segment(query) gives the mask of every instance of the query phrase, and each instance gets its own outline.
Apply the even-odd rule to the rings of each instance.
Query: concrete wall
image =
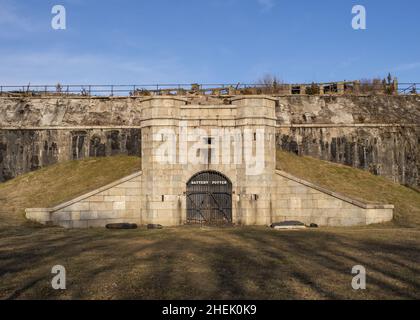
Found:
[[[26,218],[39,222],[43,224],[58,225],[67,228],[76,228],[103,227],[109,223],[122,223],[124,222],[142,224],[143,222],[142,216],[141,191],[141,172],[139,172],[124,178],[106,186],[100,188],[68,202],[59,205],[53,208],[34,208],[26,210]]]
[[[297,178],[281,171],[277,171],[274,180],[274,184],[269,193],[264,194],[257,185],[253,185],[253,191],[259,194],[258,200],[245,193],[238,196],[233,196],[234,211],[241,213],[232,216],[234,224],[251,225],[268,225],[274,222],[293,220],[301,221],[308,225],[314,222],[320,226],[350,226],[365,225],[390,221],[393,217],[393,205],[366,204],[322,188],[311,183]],[[53,224],[68,228],[104,227],[109,223],[121,223],[125,222],[138,224],[157,223],[167,226],[181,225],[185,223],[186,209],[186,200],[185,195],[166,195],[164,200],[156,196],[155,202],[143,195],[142,181],[144,177],[140,172],[132,175],[70,201],[59,205],[54,208],[35,208],[26,210],[26,218],[44,224]],[[179,216],[172,216],[179,208]],[[153,197],[149,190],[148,196]]]
[[[367,204],[333,192],[306,181],[295,177],[282,171],[277,171],[276,178],[277,185],[273,193],[273,215],[271,218],[272,222],[279,221],[294,220],[303,222],[308,225],[312,223],[315,223],[321,226],[347,226],[364,225],[391,221],[393,217],[393,205]]]

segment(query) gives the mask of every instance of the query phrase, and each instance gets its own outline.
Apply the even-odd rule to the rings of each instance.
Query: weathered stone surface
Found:
[[[12,98],[0,97],[0,110],[1,108],[0,123],[0,127],[32,127],[65,126],[71,127],[82,126],[133,126],[138,125],[141,116],[136,99],[126,98],[84,98],[80,97],[76,98],[36,98],[32,97],[22,98]]]
[[[297,128],[282,128],[278,130],[277,139],[277,147],[301,155],[307,155],[329,161],[340,163],[369,171],[376,175],[381,175],[399,183],[414,186],[420,186],[420,127],[336,127],[330,128],[301,127]]]
[[[138,127],[148,112],[142,114],[140,106],[142,99],[138,98],[65,98],[12,98],[0,97],[0,128],[15,127],[23,128],[38,127],[48,127],[115,126]],[[291,96],[277,97],[276,113],[279,125],[298,124],[420,124],[420,95],[408,96]],[[228,107],[231,102],[227,103],[224,98],[216,98],[200,97],[188,97],[187,101],[191,106],[190,110],[192,113],[195,105],[197,112],[201,113],[212,106],[219,109],[224,105]],[[226,111],[228,116],[231,111],[227,107]],[[161,110],[167,110],[168,106]]]
[[[410,96],[355,96],[350,95],[346,96],[288,96],[280,97],[276,109],[277,118],[280,125],[289,124],[420,124],[420,96],[416,95]]]
[[[17,175],[59,162],[63,161],[93,157],[107,156],[119,154],[133,155],[140,156],[141,152],[140,148],[141,140],[140,129],[94,129],[74,130],[38,129],[34,130],[26,129],[21,129],[17,130],[0,130],[0,182],[2,182],[17,176]]]
[[[419,140],[420,122],[420,96],[282,96],[277,98],[275,111],[277,119],[277,147],[303,155],[310,155],[318,158],[341,163],[368,170],[373,173],[385,176],[397,182],[413,186],[419,186],[420,156]],[[170,100],[151,100],[143,102],[144,98],[31,97],[14,98],[0,97],[0,182],[32,170],[61,161],[83,158],[89,156],[105,156],[119,154],[139,155],[141,151],[141,122],[147,122],[151,116],[160,117],[160,124],[163,124],[162,116],[178,117],[180,109],[165,105]],[[192,119],[199,117],[198,126],[232,125],[231,120],[233,116],[242,117],[235,108],[230,108],[230,104],[235,103],[235,98],[228,102],[225,98],[205,97],[189,97],[184,99],[179,98],[178,104],[188,100],[188,117]],[[140,108],[141,104],[150,105],[150,101],[155,101],[153,106]],[[248,107],[244,105],[240,110],[246,113]],[[218,113],[216,118],[214,110]]]
[[[279,98],[279,102],[276,108],[276,112],[279,127],[277,133],[277,147],[301,155],[308,155],[321,159],[340,163],[367,170],[374,174],[387,177],[398,183],[419,187],[420,183],[420,96],[288,96]]]

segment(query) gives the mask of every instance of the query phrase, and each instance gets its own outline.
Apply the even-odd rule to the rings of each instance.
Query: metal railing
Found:
[[[193,92],[210,93],[216,90],[227,91],[231,88],[244,88],[250,86],[259,86],[261,85],[248,84],[160,84],[126,85],[64,85],[58,84],[60,85],[0,85],[0,94],[8,93],[45,94],[66,94],[86,96],[131,96],[142,93],[161,94],[165,93],[170,94],[175,94],[187,92]]]
[[[338,82],[322,83],[300,84],[288,84],[284,83],[274,84],[269,84],[253,83],[247,84],[243,83],[229,84],[157,84],[135,85],[66,85],[59,84],[55,85],[0,85],[0,95],[26,95],[30,96],[53,95],[92,96],[102,97],[112,96],[136,96],[159,95],[186,95],[190,94],[213,95],[262,94],[284,95],[305,94],[315,95],[332,94],[361,94],[365,93],[382,94],[398,94],[407,95],[419,93],[420,83],[398,83],[394,82],[390,84],[372,83],[365,83],[358,81],[351,82]]]
[[[399,93],[404,94],[416,94],[420,93],[420,91],[418,91],[420,88],[420,83],[400,83],[398,87]]]

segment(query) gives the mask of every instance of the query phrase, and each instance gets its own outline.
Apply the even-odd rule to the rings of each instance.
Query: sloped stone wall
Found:
[[[103,227],[110,223],[132,223],[143,224],[142,214],[141,193],[141,171],[119,180],[67,202],[59,205],[53,208],[40,208],[26,209],[26,217],[31,220],[44,224],[49,224],[58,225],[67,228],[76,228]]]
[[[254,187],[250,192],[255,192],[261,196],[256,200],[247,199],[246,194],[243,200],[235,196],[233,202],[242,202],[241,209],[248,219],[246,219],[234,213],[233,223],[245,225],[265,225],[277,222],[292,220],[302,221],[306,224],[316,223],[320,226],[350,226],[365,225],[392,221],[394,205],[380,204],[367,204],[335,193],[281,171],[277,171],[273,178],[273,184],[269,193],[263,188]],[[103,227],[110,223],[136,223],[140,225],[150,223],[171,226],[181,225],[185,223],[185,199],[181,189],[178,196],[154,202],[152,207],[144,195],[145,189],[142,183],[143,175],[139,172],[52,208],[26,208],[26,218],[47,225],[57,225],[67,228],[78,228]],[[171,206],[178,202],[181,206],[181,219],[173,219]],[[263,207],[253,212],[253,206]],[[150,215],[151,211],[155,211],[157,215]],[[243,207],[247,202],[251,205]],[[235,205],[234,210],[240,210]],[[234,182],[234,188],[238,187]]]
[[[383,204],[367,204],[330,191],[281,171],[276,171],[276,188],[272,190],[273,202],[273,215],[271,220],[276,222],[290,220],[300,221],[308,225],[314,223],[320,226],[351,226],[364,225],[387,222],[392,220],[393,216],[393,205]]]

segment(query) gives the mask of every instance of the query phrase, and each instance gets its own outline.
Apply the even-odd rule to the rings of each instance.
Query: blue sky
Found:
[[[308,0],[296,1],[274,0],[112,0],[12,0],[0,0],[0,84],[53,84],[57,83],[88,84],[207,83],[253,83],[270,72],[286,82],[322,82],[383,77],[390,71],[403,82],[420,82],[420,0],[391,1],[387,0]],[[53,30],[51,26],[51,8],[57,4],[65,5],[67,13],[67,30]],[[367,12],[367,30],[352,30],[352,7],[357,4],[365,5]]]

